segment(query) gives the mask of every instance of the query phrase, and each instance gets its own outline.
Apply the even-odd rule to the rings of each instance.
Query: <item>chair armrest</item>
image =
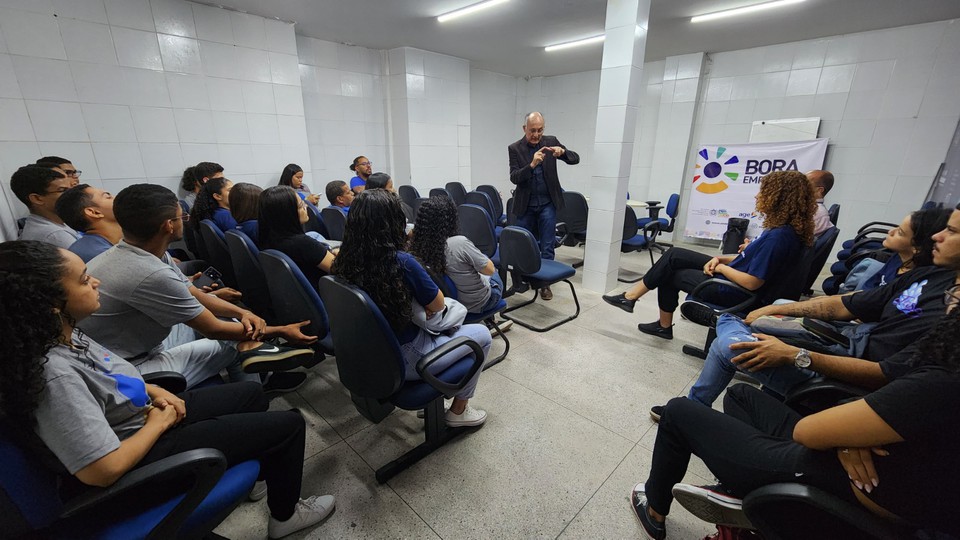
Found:
[[[858,229],[858,235],[863,232],[870,228],[873,228],[879,226],[883,227],[887,227],[887,230],[891,229],[898,226],[898,224],[886,222],[874,221],[865,224]]]
[[[483,349],[476,342],[465,336],[460,336],[447,342],[423,356],[417,363],[416,370],[422,379],[432,387],[446,396],[451,397],[464,388],[467,383],[482,367],[485,360]],[[469,347],[474,357],[474,362],[467,374],[458,383],[448,383],[440,380],[428,371],[429,367],[443,356],[462,346]]]
[[[706,289],[718,286],[723,286],[731,288],[744,295],[746,299],[734,306],[716,311],[719,313],[737,313],[745,311],[753,305],[758,299],[756,291],[751,291],[728,280],[716,278],[710,278],[696,286],[690,295],[696,297],[702,291]]]
[[[648,206],[654,206],[659,205],[661,201],[657,200],[647,200],[649,201],[645,201]]]
[[[656,237],[661,231],[662,225],[659,220],[653,219],[641,228],[642,233],[648,245],[652,244]]]
[[[659,216],[660,210],[664,208],[663,206],[655,205],[650,205],[647,207],[649,218],[652,220],[658,220]]]
[[[152,489],[152,485],[163,485],[182,480],[192,480],[191,487],[182,499],[158,525],[151,533],[150,537],[159,538],[171,538],[178,537],[179,529],[195,508],[217,484],[227,467],[226,459],[221,451],[210,448],[205,448],[182,452],[130,471],[109,487],[92,489],[66,502],[60,518],[68,519],[93,510],[104,503],[122,497],[129,497],[139,489]]]
[[[852,398],[859,398],[869,393],[866,389],[852,384],[822,376],[818,376],[794,388],[785,395],[784,403],[790,407],[801,406],[811,411],[819,411],[836,405],[842,401]]]
[[[181,373],[170,371],[160,371],[142,375],[144,380],[147,384],[153,384],[162,388],[174,394],[178,394],[186,390],[187,384],[185,377]]]
[[[844,265],[847,270],[852,270],[856,264],[865,259],[872,258],[882,262],[889,260],[889,256],[883,257],[884,254],[892,255],[891,251],[884,248],[874,250],[862,250],[854,253],[844,261]]]

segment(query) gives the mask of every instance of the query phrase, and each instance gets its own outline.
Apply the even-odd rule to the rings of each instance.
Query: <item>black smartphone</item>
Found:
[[[849,348],[850,342],[848,337],[837,331],[835,327],[826,322],[815,319],[803,318],[800,323],[804,328],[823,340]]]
[[[193,285],[198,288],[209,287],[216,283],[221,283],[222,274],[215,268],[211,266],[202,272],[201,276],[194,280]]]

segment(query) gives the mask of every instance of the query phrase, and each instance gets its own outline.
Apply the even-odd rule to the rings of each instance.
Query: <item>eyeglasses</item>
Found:
[[[70,187],[62,187],[52,191],[46,191],[45,194],[61,194],[70,189]]]
[[[373,163],[369,161],[365,161],[367,162],[361,162],[357,164],[360,166],[371,166]]]
[[[944,302],[946,306],[950,306],[956,304],[960,304],[960,284],[956,284],[944,290]]]
[[[66,176],[70,177],[79,178],[83,172],[79,170],[63,170],[63,172]]]
[[[182,221],[185,222],[189,221],[190,217],[190,213],[184,213],[178,218]],[[176,216],[175,218],[171,218],[171,220],[174,220],[178,219]]]

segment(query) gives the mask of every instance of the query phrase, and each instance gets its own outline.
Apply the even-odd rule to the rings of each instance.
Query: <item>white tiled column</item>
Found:
[[[605,292],[615,287],[619,264],[620,246],[639,106],[650,0],[608,0],[605,29],[606,37],[603,51],[592,171],[590,185],[590,207],[582,286],[594,291]]]

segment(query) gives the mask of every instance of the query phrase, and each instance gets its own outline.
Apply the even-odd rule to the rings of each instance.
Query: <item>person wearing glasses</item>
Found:
[[[77,170],[70,160],[57,156],[46,156],[37,160],[36,165],[49,166],[57,169],[68,177],[75,179],[78,182],[81,175],[82,171]]]
[[[920,266],[902,274],[888,284],[874,289],[840,296],[824,296],[801,302],[766,306],[753,311],[743,320],[728,314],[721,315],[716,324],[718,337],[712,344],[702,372],[687,396],[692,400],[710,406],[739,370],[747,372],[768,390],[784,395],[801,384],[818,375],[840,380],[868,389],[879,388],[909,370],[909,359],[916,353],[916,341],[932,328],[946,311],[945,290],[955,295],[960,277],[960,207],[951,213],[945,228],[933,235],[932,266]],[[822,321],[863,321],[859,324],[837,328],[849,341],[849,345],[831,344],[811,336],[778,337],[754,333],[749,325],[764,315],[813,318]],[[650,412],[657,421],[664,407],[656,406]]]
[[[350,189],[357,195],[364,191],[367,181],[372,173],[372,162],[366,157],[361,155],[355,158],[349,168],[349,169],[357,174],[350,181]]]
[[[11,177],[11,189],[17,197],[28,209],[30,213],[26,218],[19,239],[24,240],[34,240],[48,243],[67,249],[81,236],[78,232],[64,223],[55,210],[56,203],[62,194],[78,183],[77,178],[66,176],[60,169],[45,165],[27,165],[17,170]]]

